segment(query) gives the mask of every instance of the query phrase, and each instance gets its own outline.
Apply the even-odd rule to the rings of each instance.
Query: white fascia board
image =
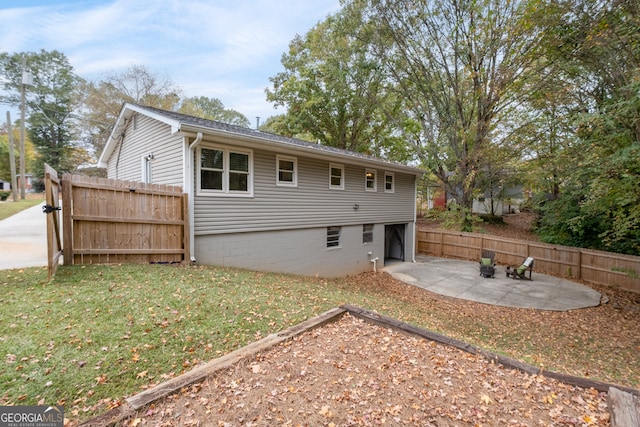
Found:
[[[131,118],[135,112],[154,119],[171,126],[172,134],[174,134],[180,130],[180,122],[170,119],[163,115],[152,112],[132,104],[126,103],[123,106],[105,146],[102,153],[99,158],[98,163],[98,168],[105,168],[109,159],[118,143],[120,135],[123,135],[126,128],[127,120]]]

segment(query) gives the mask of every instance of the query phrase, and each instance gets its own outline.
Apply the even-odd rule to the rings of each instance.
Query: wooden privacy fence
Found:
[[[417,252],[442,257],[450,257],[479,261],[482,249],[494,251],[496,255],[496,262],[500,265],[520,265],[525,258],[530,256],[535,259],[534,270],[557,276],[578,279],[588,282],[610,286],[640,293],[640,257],[620,254],[511,239],[474,233],[467,233],[430,229],[417,231]]]
[[[189,261],[189,232],[187,195],[179,187],[65,174],[62,178],[63,258],[65,265],[78,264],[132,263],[175,263]]]

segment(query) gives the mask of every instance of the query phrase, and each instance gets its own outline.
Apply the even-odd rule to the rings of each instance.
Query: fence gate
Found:
[[[47,252],[48,254],[48,274],[49,280],[54,275],[57,269],[60,257],[62,256],[62,250],[59,213],[60,209],[60,194],[61,184],[56,171],[47,164],[45,164],[45,206],[43,206],[43,211],[46,215]]]
[[[62,178],[63,212],[63,235],[64,265],[126,263],[180,263],[189,261],[189,234],[187,194],[183,193],[181,187],[66,174]]]

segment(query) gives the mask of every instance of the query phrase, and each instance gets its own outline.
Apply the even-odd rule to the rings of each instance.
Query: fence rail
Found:
[[[144,263],[168,263],[189,261],[188,207],[186,194],[178,187],[66,174],[62,176],[64,264]]]
[[[417,247],[419,253],[443,257],[448,257],[471,260],[479,260],[482,249],[494,251],[496,255],[496,262],[500,265],[520,265],[525,258],[530,256],[535,259],[535,270],[555,276],[566,277],[623,289],[634,292],[640,293],[640,257],[620,254],[526,241],[472,233],[466,233],[435,229],[422,229],[417,231]]]

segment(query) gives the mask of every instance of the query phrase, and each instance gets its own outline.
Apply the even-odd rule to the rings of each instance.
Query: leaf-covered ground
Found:
[[[346,314],[341,320],[304,334],[244,361],[147,408],[122,423],[128,426],[226,426],[394,426],[536,426],[540,425],[573,426],[610,425],[605,393],[571,386],[540,376],[530,375],[493,364],[481,356],[475,356],[457,349],[366,323]]]

